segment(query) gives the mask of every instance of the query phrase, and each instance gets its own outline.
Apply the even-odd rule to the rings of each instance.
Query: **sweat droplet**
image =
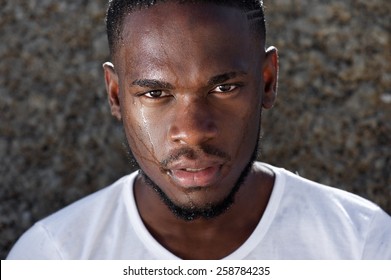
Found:
[[[151,148],[152,148],[151,152],[153,156],[155,154],[154,143],[153,145],[152,138],[150,132],[150,128],[147,120],[145,116],[144,108],[142,105],[141,109],[141,113],[143,125],[142,130],[145,131],[148,136],[149,143],[151,144]]]

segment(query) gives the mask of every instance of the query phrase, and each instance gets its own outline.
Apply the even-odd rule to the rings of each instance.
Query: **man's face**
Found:
[[[260,42],[256,43],[245,14],[237,9],[217,6],[210,4],[186,4],[164,3],[127,15],[124,21],[122,37],[115,54],[115,73],[106,71],[106,81],[113,114],[122,120],[128,142],[133,154],[143,171],[166,195],[174,204],[190,208],[200,208],[220,202],[229,194],[251,158],[258,140],[265,83],[265,53]]]

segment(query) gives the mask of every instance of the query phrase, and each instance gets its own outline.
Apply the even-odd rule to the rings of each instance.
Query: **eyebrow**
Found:
[[[130,84],[135,85],[141,87],[155,89],[153,88],[168,89],[174,89],[174,86],[170,83],[154,79],[136,79]],[[217,84],[223,83],[231,79],[241,76],[247,75],[247,72],[241,71],[237,72],[229,72],[217,75],[210,78],[207,82],[208,86],[213,86]]]
[[[154,88],[169,89],[173,89],[174,87],[170,83],[154,79],[138,79],[134,81],[130,84],[134,85],[147,88]]]
[[[218,75],[215,76],[209,79],[208,84],[210,86],[211,86],[218,84],[223,83],[231,79],[235,78],[239,76],[243,76],[247,75],[247,72],[241,71],[237,72],[230,72]]]

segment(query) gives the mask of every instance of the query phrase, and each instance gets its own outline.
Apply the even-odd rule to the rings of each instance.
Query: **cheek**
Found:
[[[237,120],[237,121],[231,128],[231,132],[235,131],[239,134],[235,137],[239,143],[236,143],[237,150],[235,155],[238,157],[244,157],[244,160],[248,160],[248,158],[252,153],[257,142],[259,138],[260,129],[261,121],[261,106],[246,106],[240,111],[243,112]],[[252,104],[257,104],[256,102]]]
[[[141,166],[145,166],[144,162],[149,162],[157,164],[159,157],[158,153],[162,151],[163,144],[161,142],[164,136],[164,125],[161,125],[161,122],[143,107],[142,106],[132,110],[136,113],[132,114],[129,112],[126,113],[123,121],[124,123],[126,135],[128,142],[133,154]]]

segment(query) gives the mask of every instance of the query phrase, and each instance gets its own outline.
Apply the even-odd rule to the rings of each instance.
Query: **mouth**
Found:
[[[186,166],[181,167],[179,166],[168,170],[167,172],[170,177],[178,184],[182,187],[186,188],[195,187],[205,187],[213,185],[220,177],[220,172],[222,165],[218,164],[205,166],[195,167],[184,167]]]

